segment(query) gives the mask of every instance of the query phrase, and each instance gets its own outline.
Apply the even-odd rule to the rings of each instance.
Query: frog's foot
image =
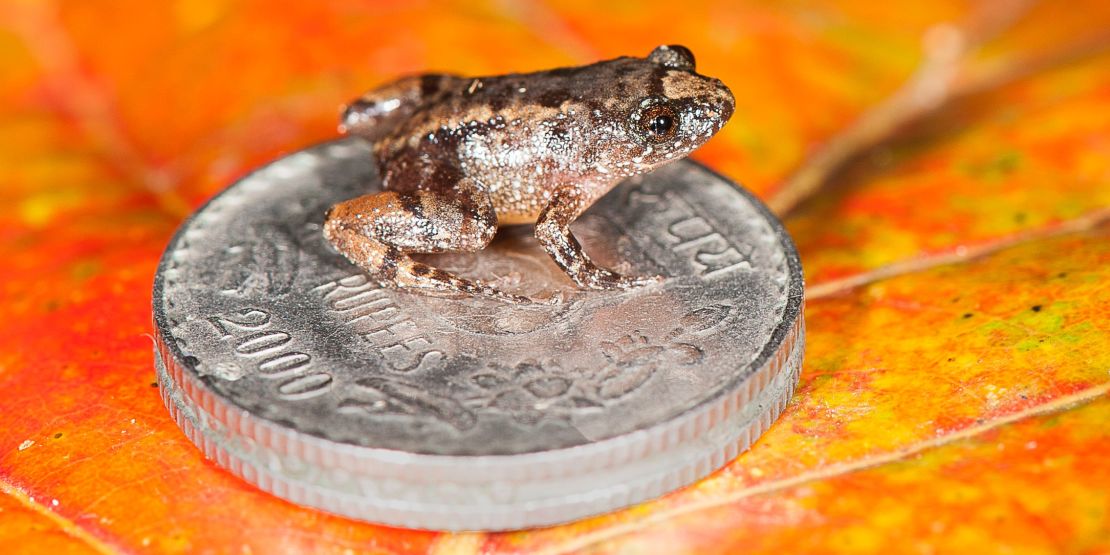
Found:
[[[599,290],[626,290],[656,284],[663,281],[662,276],[635,276],[623,275],[597,265],[583,252],[574,238],[568,234],[569,241],[557,240],[547,244],[563,245],[576,248],[568,248],[565,252],[574,254],[567,256],[560,249],[550,249],[555,251],[552,256],[556,263],[573,282],[581,288]]]
[[[527,297],[509,294],[483,283],[465,279],[412,259],[410,253],[460,252],[479,250],[489,243],[496,230],[494,217],[487,215],[477,199],[469,198],[460,199],[426,191],[417,191],[410,193],[384,192],[365,196],[338,204],[329,211],[324,224],[324,236],[342,255],[383,284],[441,295],[465,295],[491,297],[502,301],[520,304],[532,303]]]
[[[662,276],[627,276],[590,264],[582,264],[579,268],[568,271],[568,275],[579,287],[598,290],[626,290],[656,284],[663,281]]]
[[[536,238],[552,259],[579,287],[590,289],[609,290],[625,290],[661,282],[662,278],[658,276],[643,277],[637,276],[625,276],[596,265],[583,250],[579,242],[570,231],[569,224],[589,206],[590,199],[584,198],[581,192],[573,188],[557,190],[549,205],[541,213],[534,228]]]
[[[400,262],[399,268],[407,266],[405,270],[399,272],[397,278],[388,283],[403,289],[416,289],[433,295],[442,294],[449,296],[470,296],[487,297],[513,304],[531,304],[535,301],[529,297],[511,294],[479,281],[466,280],[453,274],[416,261],[409,260]],[[401,277],[403,273],[407,277]]]
[[[454,274],[414,260],[403,254],[397,264],[398,271],[394,278],[386,283],[404,289],[415,289],[434,295],[487,297],[514,304],[530,304],[535,302],[528,297],[507,293],[480,281],[474,281],[459,277]]]
[[[562,268],[567,275],[575,284],[584,289],[601,290],[611,290],[622,291],[661,283],[665,279],[661,276],[637,276],[623,275],[596,265],[588,258],[584,256]]]

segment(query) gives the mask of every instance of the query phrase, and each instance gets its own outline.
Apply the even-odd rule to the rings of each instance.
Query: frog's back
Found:
[[[431,119],[451,128],[470,126],[472,122],[482,123],[498,117],[507,121],[515,119],[541,119],[545,115],[557,113],[569,103],[587,105],[600,109],[607,107],[616,97],[645,96],[651,93],[645,85],[649,83],[659,83],[663,68],[639,58],[622,57],[583,66],[570,67],[541,71],[459,79],[451,83],[442,96],[425,103],[424,107]]]
[[[652,93],[645,84],[659,82],[660,67],[638,58],[623,57],[589,65],[534,72],[470,78],[440,78],[420,96],[412,99],[410,112],[385,136],[376,141],[379,160],[386,164],[414,149],[437,158],[456,150],[470,139],[500,135],[503,141],[520,140],[538,130],[538,123],[550,121],[577,108],[579,114],[606,112],[619,98],[642,97]]]

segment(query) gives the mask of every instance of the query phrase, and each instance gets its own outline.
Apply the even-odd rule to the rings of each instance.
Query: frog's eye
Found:
[[[660,142],[668,140],[674,137],[677,127],[677,117],[674,111],[669,106],[663,105],[655,105],[649,107],[642,112],[640,119],[640,124],[647,138],[655,142]]]

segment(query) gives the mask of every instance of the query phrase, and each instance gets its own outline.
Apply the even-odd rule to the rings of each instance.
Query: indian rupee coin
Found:
[[[153,295],[157,373],[166,407],[189,438],[208,456],[237,476],[286,500],[359,519],[412,528],[501,530],[547,525],[605,512],[658,496],[704,477],[748,448],[784,409],[797,380],[804,349],[802,273],[795,248],[781,225],[759,201],[719,175],[691,161],[677,162],[616,187],[572,226],[593,259],[622,273],[666,276],[661,284],[621,292],[579,291],[549,259],[525,226],[504,228],[490,246],[477,253],[427,256],[428,263],[521,294],[559,301],[518,306],[486,298],[444,298],[380,287],[329,247],[320,231],[325,212],[335,202],[377,190],[380,184],[367,143],[347,138],[290,154],[243,178],[197,211],[173,237],[158,268]]]

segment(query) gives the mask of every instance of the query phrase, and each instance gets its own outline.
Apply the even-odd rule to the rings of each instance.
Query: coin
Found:
[[[559,302],[515,305],[488,298],[444,298],[380,287],[330,248],[320,232],[325,211],[335,202],[377,190],[380,185],[367,142],[347,138],[297,152],[255,171],[207,203],[183,225],[166,249],[154,282],[155,364],[165,405],[189,438],[211,459],[246,481],[287,500],[359,519],[412,528],[501,530],[547,525],[605,512],[655,497],[705,476],[747,448],[778,416],[794,389],[803,355],[803,284],[798,256],[785,230],[758,200],[701,165],[685,160],[620,184],[572,225],[587,251],[601,264],[629,274],[666,276],[661,284],[625,291],[579,291],[541,250],[527,226],[505,227],[491,245],[478,253],[427,256],[432,264],[519,294],[558,297]]]

